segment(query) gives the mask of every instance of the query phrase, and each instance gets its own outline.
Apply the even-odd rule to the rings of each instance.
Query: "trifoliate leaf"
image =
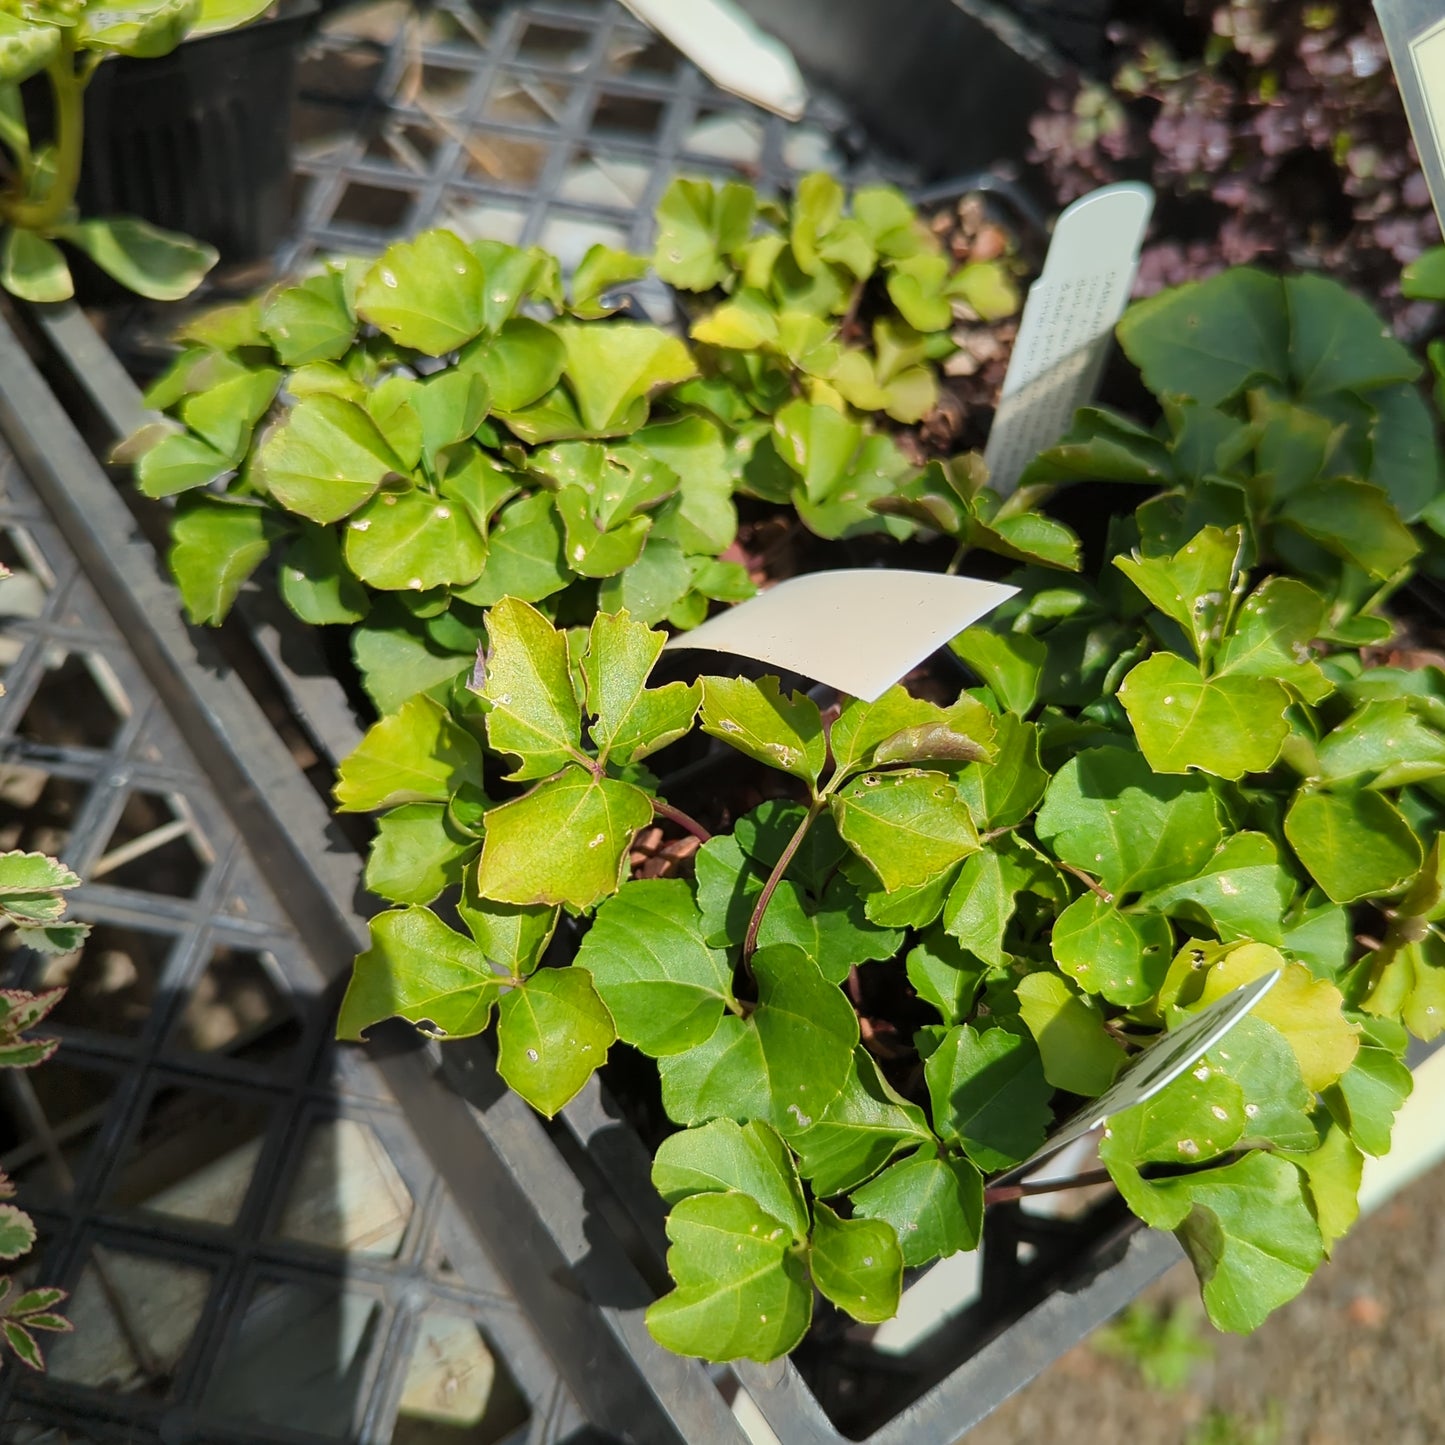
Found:
[[[642,789],[620,780],[596,777],[590,770],[571,765],[554,778],[540,783],[525,795],[489,811],[485,819],[486,838],[479,866],[479,890],[483,897],[516,904],[565,904],[578,909],[587,908],[618,890],[625,868],[631,838],[653,818],[652,801]]]
[[[647,678],[666,640],[665,634],[633,621],[623,612],[615,615],[599,614],[593,620],[588,648],[583,660],[587,709],[595,720],[589,731],[602,759],[624,764],[637,761],[682,736],[691,726],[701,699],[701,686],[675,682],[658,689],[646,689]]]
[[[787,1229],[745,1194],[732,1192],[700,1194],[684,1199],[674,1207],[666,1224],[669,1238],[668,1267],[677,1287],[647,1309],[647,1326],[656,1341],[673,1352],[715,1361],[749,1358],[765,1362],[790,1352],[802,1340],[811,1318],[813,1295],[804,1257],[795,1251]]]
[[[434,357],[463,346],[482,330],[486,317],[486,279],[482,263],[466,245],[448,230],[433,230],[389,247],[366,274],[356,298],[356,313],[385,332],[393,341]]]
[[[1185,773],[1194,768],[1230,779],[1270,769],[1278,758],[1289,729],[1286,712],[1293,700],[1285,687],[1273,678],[1242,675],[1203,677],[1195,666],[1173,653],[1157,653],[1131,670],[1118,691],[1145,757],[1157,773]]]
[[[1284,832],[1293,850],[1313,878],[1333,901],[1343,903],[1395,893],[1418,871],[1424,856],[1421,844],[1398,809],[1378,793],[1365,791],[1345,793],[1304,791],[1297,796],[1284,820]]]
[[[930,1157],[920,1154],[894,1164],[850,1196],[855,1216],[883,1220],[892,1226],[897,1236],[905,1266],[912,1267],[977,1247],[982,1229],[983,1179],[977,1168],[964,1159]]]
[[[826,763],[827,749],[817,705],[803,693],[782,698],[777,678],[765,677],[756,683],[737,678],[704,677],[701,722],[703,730],[770,767],[795,775],[814,787]]]
[[[1337,986],[1325,980],[1314,979],[1304,964],[1287,963],[1275,949],[1261,944],[1246,944],[1231,950],[1207,972],[1199,1002],[1201,1007],[1276,968],[1284,968],[1280,980],[1254,1007],[1254,1016],[1271,1024],[1284,1035],[1296,1055],[1306,1086],[1314,1093],[1333,1084],[1355,1059],[1359,1047],[1358,1030],[1343,1014],[1343,999]]]
[[[755,952],[751,964],[760,997],[757,1008],[744,1020],[729,1013],[706,1044],[660,1060],[664,1105],[670,1118],[688,1124],[715,1118],[763,1118],[788,1139],[814,1124],[843,1088],[858,1035],[857,1015],[841,992],[823,978],[815,963],[794,946],[778,945]]]
[[[336,1027],[339,1038],[360,1039],[367,1027],[396,1015],[414,1023],[427,1023],[447,1037],[469,1037],[485,1030],[505,979],[491,965],[484,950],[476,942],[447,927],[428,908],[413,907],[381,913],[371,920],[371,947],[357,957]]]
[[[943,916],[945,931],[955,937],[964,948],[990,966],[1003,967],[1006,962],[1002,941],[1014,909],[1014,894],[1006,883],[998,855],[990,851],[983,851],[966,858],[944,907]]]
[[[1071,990],[1063,978],[1055,974],[1042,972],[1028,975],[1018,982],[1019,1011],[1038,1047],[1045,1079],[1051,1086],[1090,1098],[1100,1096],[1112,1083],[1125,1059],[1122,1046],[1105,1030],[1103,1017]]]
[[[875,1174],[904,1147],[935,1143],[922,1109],[899,1096],[882,1076],[874,1059],[861,1047],[856,1049],[843,1089],[812,1126],[792,1136],[790,1142],[797,1153],[803,1175],[810,1181],[815,1198],[827,1198],[849,1190]]]
[[[482,787],[482,753],[475,739],[453,721],[444,708],[428,697],[418,696],[403,703],[396,712],[373,725],[339,768],[335,796],[341,811],[368,811],[410,802],[444,802],[465,786]]]
[[[725,954],[702,941],[702,920],[689,885],[681,880],[631,880],[600,907],[574,961],[592,974],[595,987],[615,1021],[619,1038],[651,1055],[674,1054],[707,1041],[731,1000],[732,968]]]
[[[566,640],[533,606],[514,598],[505,598],[490,611],[487,622],[490,643],[483,696],[490,706],[487,718],[488,741],[495,750],[514,754],[522,761],[509,778],[524,779],[550,776],[578,757],[582,717],[568,668]]]
[[[936,926],[924,933],[918,943],[907,955],[906,968],[908,978],[918,995],[937,1010],[946,1025],[962,1022],[971,1013],[986,971],[986,966]]]
[[[823,1202],[814,1206],[814,1226],[810,1256],[811,1274],[821,1293],[859,1322],[878,1324],[893,1317],[898,1310],[904,1261],[894,1226],[884,1220],[864,1218],[842,1219]]]
[[[1052,1114],[1050,1107],[1052,1089],[1044,1075],[1041,1059],[1033,1039],[1000,1027],[985,1028],[981,1033],[967,1024],[951,1028],[924,1064],[937,1134],[946,1141],[960,1145],[978,1168],[989,1172],[1022,1161],[1043,1142]]]
[[[652,1169],[653,1186],[670,1205],[696,1194],[734,1192],[746,1195],[775,1220],[785,1225],[795,1241],[806,1240],[809,1230],[809,1213],[791,1153],[776,1133],[765,1124],[756,1121],[740,1126],[729,1120],[721,1119],[673,1134],[660,1145]]]
[[[1262,833],[1242,832],[1227,838],[1195,877],[1150,892],[1140,900],[1141,906],[1180,918],[1207,922],[1223,941],[1252,940],[1280,946],[1283,942],[1283,917],[1293,898],[1295,883],[1281,863],[1274,841]]]
[[[541,969],[501,997],[498,1006],[498,1073],[509,1086],[548,1118],[553,1117],[582,1087],[603,1061],[616,1035],[609,1015],[594,990],[588,973],[571,967]]]
[[[829,798],[829,806],[841,836],[876,872],[886,888],[914,885],[937,876],[980,847],[969,809],[945,774],[915,769],[894,772],[864,773]]]
[[[481,847],[478,839],[460,831],[449,817],[446,804],[439,802],[417,802],[391,809],[380,818],[367,860],[365,879],[367,890],[397,904],[428,904],[446,888],[460,883],[464,866]]]
[[[365,410],[341,397],[319,394],[296,402],[283,422],[269,432],[256,453],[255,468],[266,491],[285,509],[320,524],[331,524],[352,513],[373,495],[384,477],[404,471],[404,466]]]
[[[1153,773],[1144,758],[1117,747],[1089,749],[1068,761],[1052,778],[1036,823],[1039,838],[1064,861],[1095,876],[1114,896],[1155,888],[1196,874],[1224,836],[1208,784],[1199,776],[1166,776]]]

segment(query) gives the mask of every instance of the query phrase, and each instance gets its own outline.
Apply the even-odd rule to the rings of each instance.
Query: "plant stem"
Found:
[[[81,170],[83,138],[83,101],[86,79],[76,75],[74,52],[68,43],[63,42],[61,51],[46,68],[53,100],[55,128],[55,171],[50,186],[39,200],[31,200],[22,194],[6,200],[0,208],[6,223],[43,233],[63,221],[73,205]]]
[[[1030,1184],[1026,1183],[1002,1186],[984,1191],[985,1205],[1016,1200],[1021,1198],[1063,1191],[1110,1182],[1111,1177],[1106,1170],[1101,1169],[1067,1179]]]
[[[765,883],[749,922],[743,945],[742,960],[745,968],[750,966],[750,960],[756,949],[759,930],[767,907],[777,887],[808,831],[826,805],[826,797],[815,799],[783,851]]]
[[[668,804],[659,798],[653,798],[652,803],[654,814],[658,817],[667,819],[691,834],[705,844],[710,841],[713,835],[704,827],[684,812]]]
[[[1094,893],[1106,903],[1114,902],[1113,896],[1094,879],[1082,870],[1063,862],[1059,862],[1057,866],[1076,877],[1082,882]]]

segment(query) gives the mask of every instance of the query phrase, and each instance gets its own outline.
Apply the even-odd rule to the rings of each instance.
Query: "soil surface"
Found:
[[[1436,1445],[1445,1440],[1445,1167],[1439,1165],[1360,1223],[1300,1297],[1276,1314],[1250,1339],[1219,1335],[1202,1323],[1199,1336],[1213,1347],[1213,1359],[1200,1364],[1189,1384],[1176,1393],[1162,1393],[1145,1385],[1133,1363],[1106,1358],[1086,1344],[1077,1347],[966,1437],[966,1445],[1016,1445],[1028,1441],[1094,1445],[1186,1445],[1192,1438],[1226,1445]],[[1193,1272],[1183,1263],[1145,1296],[1156,1303],[1194,1296]],[[1226,1412],[1236,1426],[1232,1434],[1196,1435],[1210,1411]]]

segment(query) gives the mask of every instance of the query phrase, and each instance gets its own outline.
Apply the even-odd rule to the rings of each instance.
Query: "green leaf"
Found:
[[[1069,989],[1067,983],[1058,975],[1040,972],[1021,978],[1017,989],[1022,1017],[1037,1044],[1045,1078],[1051,1086],[1092,1099],[1107,1090],[1125,1060],[1122,1046],[1105,1030],[1103,1017]]]
[[[1045,1079],[1040,1055],[1033,1039],[997,1026],[978,1031],[966,1024],[950,1029],[924,1064],[936,1131],[943,1140],[959,1145],[979,1169],[989,1172],[1017,1163],[1033,1152],[1043,1141],[1052,1116],[1050,1104],[1053,1089]]]
[[[345,278],[339,270],[329,269],[322,274],[276,292],[266,302],[261,312],[262,325],[282,364],[292,368],[318,361],[338,360],[345,356],[353,343],[357,327],[347,298]]]
[[[1378,1157],[1389,1151],[1395,1115],[1413,1091],[1413,1077],[1408,1067],[1388,1049],[1367,1045],[1360,1048],[1353,1063],[1326,1093],[1325,1100],[1330,1112],[1364,1153]]]
[[[689,415],[651,425],[634,434],[632,443],[676,473],[680,484],[675,517],[658,516],[655,533],[673,538],[685,552],[717,554],[726,550],[735,539],[738,521],[728,466],[728,453],[718,426],[702,416]]]
[[[686,1052],[667,1056],[659,1062],[665,1111],[676,1121],[691,1124],[718,1117],[763,1118],[788,1139],[813,1125],[843,1088],[859,1035],[857,1017],[843,993],[824,979],[816,964],[796,947],[778,945],[757,950],[752,959],[760,1003],[746,1020],[726,1014],[708,1042]]]
[[[419,383],[408,393],[407,402],[422,424],[422,453],[434,467],[438,465],[439,453],[445,448],[473,436],[487,414],[491,399],[487,383],[479,370],[458,366],[440,372]]]
[[[637,323],[617,322],[602,326],[560,321],[553,326],[566,351],[566,375],[575,395],[582,422],[591,434],[604,435],[635,430],[646,415],[646,399],[656,390],[694,376],[697,368],[684,342],[662,330]]]
[[[892,1226],[900,1243],[904,1266],[911,1267],[977,1247],[981,1233],[983,1206],[983,1179],[977,1168],[964,1159],[932,1158],[919,1154],[892,1165],[869,1183],[854,1191],[851,1198],[855,1216],[883,1220]]]
[[[812,1126],[793,1135],[790,1142],[797,1153],[803,1175],[810,1181],[815,1198],[827,1198],[849,1190],[876,1174],[892,1157],[905,1147],[936,1142],[922,1110],[896,1093],[882,1076],[874,1059],[861,1047],[857,1049],[842,1090]]]
[[[16,1206],[8,1203],[0,1203],[0,1260],[14,1260],[29,1252],[36,1242],[37,1234],[34,1225],[29,1216]]]
[[[1328,782],[1373,780],[1376,787],[1394,787],[1445,774],[1445,737],[1420,721],[1407,698],[1367,701],[1323,738],[1316,749],[1319,776]]]
[[[351,571],[364,582],[383,590],[427,591],[437,587],[470,583],[478,577],[487,559],[486,543],[466,510],[418,488],[402,490],[385,489],[348,517],[344,534],[344,557]]]
[[[332,529],[306,525],[282,555],[278,576],[280,592],[285,603],[302,621],[315,625],[351,623],[362,620],[370,609],[365,589],[346,567],[338,538]]]
[[[1121,346],[1155,395],[1190,397],[1206,408],[1226,401],[1254,381],[1265,379],[1283,383],[1289,375],[1290,337],[1282,281],[1252,268],[1235,267],[1210,279],[1167,290],[1131,306],[1116,330]]]
[[[683,1200],[673,1208],[666,1226],[671,1242],[667,1264],[677,1288],[647,1308],[647,1329],[661,1345],[675,1353],[717,1361],[745,1358],[767,1361],[788,1353],[802,1340],[812,1316],[812,1288],[803,1257],[795,1251],[786,1227],[744,1194],[699,1194]]]
[[[512,317],[525,299],[532,297],[555,310],[560,309],[563,303],[559,263],[555,257],[535,246],[523,248],[488,239],[471,242],[470,250],[482,263],[486,278],[485,325],[488,330],[496,330]]]
[[[791,1153],[776,1133],[765,1124],[756,1121],[740,1126],[729,1120],[721,1119],[673,1134],[660,1145],[652,1169],[653,1186],[670,1205],[693,1195],[734,1192],[746,1195],[774,1220],[785,1225],[796,1242],[808,1238],[809,1213]]]
[[[201,0],[199,19],[189,32],[188,38],[194,39],[235,29],[247,24],[263,15],[270,6],[262,0]]]
[[[1352,1227],[1359,1215],[1358,1195],[1363,1172],[1363,1155],[1344,1129],[1332,1124],[1317,1148],[1307,1153],[1291,1153],[1285,1157],[1300,1168],[1307,1182],[1309,1199],[1323,1239],[1327,1257],[1333,1246]]]
[[[515,755],[521,761],[509,778],[519,780],[549,776],[580,756],[581,712],[569,672],[566,639],[534,607],[515,598],[503,598],[487,616],[489,647],[483,696],[489,706],[487,718],[488,742],[493,749]]]
[[[1043,671],[1046,649],[1043,643],[1023,633],[995,633],[973,626],[951,640],[950,647],[968,665],[1008,711],[1023,716],[1032,710],[1037,700],[1039,683]]]
[[[176,432],[165,436],[141,456],[136,469],[137,482],[144,496],[160,499],[209,484],[233,469],[233,459],[188,432]]]
[[[1038,836],[1061,860],[1095,876],[1116,897],[1136,890],[1143,891],[1196,875],[1224,836],[1208,784],[1195,774],[1186,777],[1155,775],[1142,757],[1116,747],[1088,749],[1068,761],[1053,777],[1036,821]]]
[[[481,332],[486,318],[486,282],[482,263],[466,245],[448,230],[434,230],[390,246],[368,271],[355,298],[357,315],[378,327],[396,343],[438,357],[463,345]]]
[[[274,368],[260,367],[238,371],[215,385],[188,395],[179,405],[181,418],[193,433],[232,460],[240,459],[248,447],[254,426],[266,413],[274,400],[282,373]]]
[[[61,51],[61,30],[56,24],[30,23],[17,14],[0,13],[0,84],[14,86],[45,69]]]
[[[480,862],[479,887],[483,897],[518,904],[564,904],[584,909],[617,891],[626,868],[627,851],[636,832],[650,821],[654,813],[649,795],[631,784],[610,778],[599,778],[578,766],[570,766],[553,779],[541,783],[525,795],[486,813],[486,838]]]
[[[167,558],[187,614],[194,624],[219,624],[226,617],[242,586],[270,551],[272,520],[267,511],[257,507],[228,505],[206,499],[187,499],[177,510],[171,525],[173,543]]]
[[[828,754],[817,705],[804,694],[795,694],[785,700],[780,694],[778,678],[768,676],[755,683],[739,678],[703,677],[702,684],[701,726],[703,730],[768,766],[790,773],[815,788]]]
[[[1141,1192],[1132,1166],[1147,1163],[1190,1165],[1222,1155],[1234,1146],[1244,1131],[1246,1119],[1243,1091],[1233,1079],[1208,1065],[1200,1065],[1173,1080],[1148,1099],[1110,1115],[1100,1148],[1100,1157],[1113,1174],[1131,1208],[1148,1201],[1148,1190]],[[1156,1200],[1142,1214],[1148,1222],[1174,1227],[1175,1220],[1155,1218]]]
[[[1035,727],[1010,714],[997,718],[994,742],[995,754],[993,761],[985,766],[971,766],[958,771],[954,781],[957,792],[967,803],[978,827],[992,829],[1013,827],[1031,814],[1043,796],[1049,777],[1040,764],[1038,733]]]
[[[180,44],[201,13],[201,0],[121,0],[109,8],[88,7],[80,13],[80,24],[72,44],[80,48],[110,52],[140,58],[156,58],[168,54]]]
[[[340,811],[368,811],[410,802],[445,802],[464,786],[482,787],[482,752],[474,738],[451,719],[443,706],[423,695],[404,702],[395,713],[376,722],[339,767],[335,795]]]
[[[757,197],[750,187],[731,181],[716,189],[710,182],[679,177],[671,182],[655,209],[658,232],[653,264],[658,276],[669,284],[690,291],[706,291],[724,282],[733,271],[728,258],[748,240],[753,222]]]
[[[1248,1016],[1237,1021],[1226,1037],[1206,1055],[1207,1066],[1217,1074],[1230,1078],[1240,1087],[1244,1114],[1243,1138],[1276,1149],[1313,1149],[1318,1135],[1312,1115],[1316,1097],[1306,1084],[1296,1056],[1284,1034],[1262,1018]]]
[[[457,678],[473,669],[474,655],[463,656],[436,647],[411,621],[404,625],[385,627],[370,625],[355,628],[352,634],[352,652],[365,689],[378,711],[384,714],[396,711],[405,702],[419,693],[438,693],[443,696]]]
[[[39,1344],[23,1325],[13,1320],[7,1319],[0,1323],[0,1328],[6,1341],[19,1360],[33,1370],[43,1371],[45,1367],[41,1350]],[[0,1206],[0,1210],[18,1212],[13,1206]]]
[[[1333,479],[1316,484],[1288,498],[1278,515],[1279,521],[1289,524],[1329,552],[1356,564],[1374,577],[1389,579],[1416,556],[1420,547],[1399,516],[1387,495],[1373,484],[1347,479]]]
[[[1341,904],[1369,897],[1387,896],[1399,890],[1418,870],[1423,860],[1422,846],[1399,811],[1380,794],[1372,792],[1333,793],[1301,791],[1283,821],[1285,835],[1298,858],[1329,898]]]
[[[493,965],[514,976],[526,976],[538,966],[552,938],[558,918],[556,907],[538,906],[517,907],[481,899],[476,892],[474,875],[468,875],[457,907],[459,916]]]
[[[509,1086],[546,1117],[553,1117],[582,1087],[604,1060],[616,1036],[610,1016],[595,992],[589,975],[578,968],[543,968],[501,997],[498,1006],[498,1073]]]
[[[683,736],[691,727],[701,700],[701,685],[675,682],[658,689],[647,689],[646,681],[666,641],[666,635],[631,620],[625,611],[615,615],[600,613],[593,619],[588,646],[582,665],[586,686],[588,712],[595,719],[589,733],[602,759],[624,764],[639,760]]]
[[[484,1031],[505,979],[490,963],[479,944],[447,927],[426,907],[411,907],[382,913],[371,920],[371,946],[357,957],[337,1023],[338,1038],[359,1039],[373,1024],[396,1015],[416,1024],[426,1023],[446,1037],[469,1037]]]
[[[18,227],[10,227],[5,231],[3,245],[0,249],[0,286],[13,295],[27,301],[44,303],[65,301],[75,294],[72,277],[63,253],[51,242],[31,231]],[[0,73],[4,70],[7,45],[14,37],[0,28]],[[56,37],[59,32],[49,27],[24,27],[32,34]],[[0,15],[0,27],[7,21],[17,23],[9,15]]]
[[[256,465],[266,491],[283,507],[317,523],[328,524],[347,516],[371,497],[383,479],[404,468],[368,414],[350,401],[324,394],[304,398],[293,406],[283,423],[269,433],[256,454]]]
[[[1226,839],[1195,877],[1147,893],[1140,901],[1142,907],[1193,921],[1206,921],[1223,941],[1252,940],[1279,946],[1283,943],[1283,917],[1293,898],[1296,884],[1280,862],[1277,848],[1273,840],[1261,833],[1241,832]]]
[[[80,220],[56,228],[53,234],[82,250],[105,272],[128,289],[151,300],[173,301],[188,297],[218,260],[218,252],[211,246],[133,218]]]
[[[1211,658],[1222,632],[1242,554],[1243,536],[1239,528],[1222,529],[1210,526],[1201,530],[1172,556],[1117,556],[1113,562],[1155,606],[1182,626],[1200,660]]]
[[[810,1262],[813,1279],[821,1293],[859,1322],[878,1324],[893,1317],[898,1308],[902,1285],[903,1255],[893,1226],[886,1221],[863,1218],[843,1220],[821,1201],[814,1208],[814,1224]]]
[[[971,1014],[986,971],[984,965],[935,926],[929,929],[907,955],[906,964],[907,977],[919,996],[937,1010],[946,1024],[960,1023]]]
[[[1330,688],[1307,649],[1325,626],[1324,598],[1303,583],[1290,577],[1274,576],[1266,579],[1244,602],[1218,652],[1216,662],[1219,674],[1273,677],[1293,688],[1308,702],[1318,702]]]
[[[848,475],[852,460],[863,438],[863,428],[831,406],[795,400],[779,410],[774,419],[777,453],[801,478],[805,495],[811,502],[820,503],[836,490],[840,480]]]
[[[463,867],[479,850],[479,840],[462,833],[450,819],[446,805],[439,802],[405,804],[380,817],[367,861],[365,879],[367,890],[397,904],[428,904],[445,889],[461,882]]]
[[[576,965],[592,974],[595,987],[615,1021],[619,1038],[653,1056],[675,1054],[707,1041],[732,999],[732,966],[724,953],[707,945],[702,938],[702,920],[688,884],[680,879],[631,881],[601,905],[575,959]]]
[[[952,323],[952,309],[944,288],[948,278],[949,265],[941,255],[921,254],[898,261],[889,270],[886,286],[889,297],[905,320],[919,332],[941,331]]]
[[[1414,382],[1423,370],[1407,349],[1398,342],[1370,305],[1329,277],[1308,274],[1288,277],[1283,283],[1290,324],[1290,369],[1301,398],[1309,399],[1340,391],[1358,392],[1396,382]]]
[[[647,274],[650,265],[647,258],[611,248],[599,243],[591,246],[577,266],[572,277],[572,312],[586,319],[596,319],[609,315],[616,307],[603,302],[603,295],[612,287],[642,278]]]
[[[841,836],[874,870],[889,889],[931,880],[980,847],[970,811],[945,774],[915,769],[896,772],[863,774],[830,797],[829,806]]]
[[[943,918],[946,932],[959,940],[964,948],[990,966],[1005,967],[1007,960],[1003,947],[1004,934],[1014,910],[1013,890],[1006,884],[998,854],[985,850],[967,858],[945,904]]]
[[[482,607],[493,606],[508,597],[531,602],[541,601],[564,587],[572,576],[564,560],[564,531],[550,495],[539,493],[512,501],[502,509],[489,531],[487,562],[479,581],[453,593],[458,599]]]
[[[464,365],[475,367],[487,384],[494,409],[500,413],[514,413],[533,405],[556,386],[565,366],[566,354],[561,340],[549,326],[529,318],[515,318],[505,322],[494,334],[480,338],[465,349],[461,359]]]
[[[1196,667],[1177,654],[1160,652],[1135,666],[1120,684],[1118,695],[1126,710],[1145,758],[1156,773],[1186,773],[1195,768],[1230,780],[1270,769],[1277,760],[1290,729],[1285,715],[1293,700],[1283,684],[1269,677],[1241,675],[1202,676]]]

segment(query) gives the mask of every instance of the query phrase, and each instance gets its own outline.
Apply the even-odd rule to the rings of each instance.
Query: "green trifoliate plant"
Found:
[[[128,289],[156,300],[175,300],[190,293],[217,259],[214,249],[133,218],[79,218],[74,209],[84,151],[84,95],[97,66],[113,57],[159,58],[185,41],[230,30],[255,20],[272,0],[144,0],[118,7],[91,0],[42,0],[38,3],[9,1],[0,11],[0,146],[7,164],[0,188],[0,286],[23,299],[40,302],[64,301],[74,293],[71,272],[58,241],[75,248]],[[43,76],[48,87],[52,122],[46,138],[33,138],[21,84]]]

